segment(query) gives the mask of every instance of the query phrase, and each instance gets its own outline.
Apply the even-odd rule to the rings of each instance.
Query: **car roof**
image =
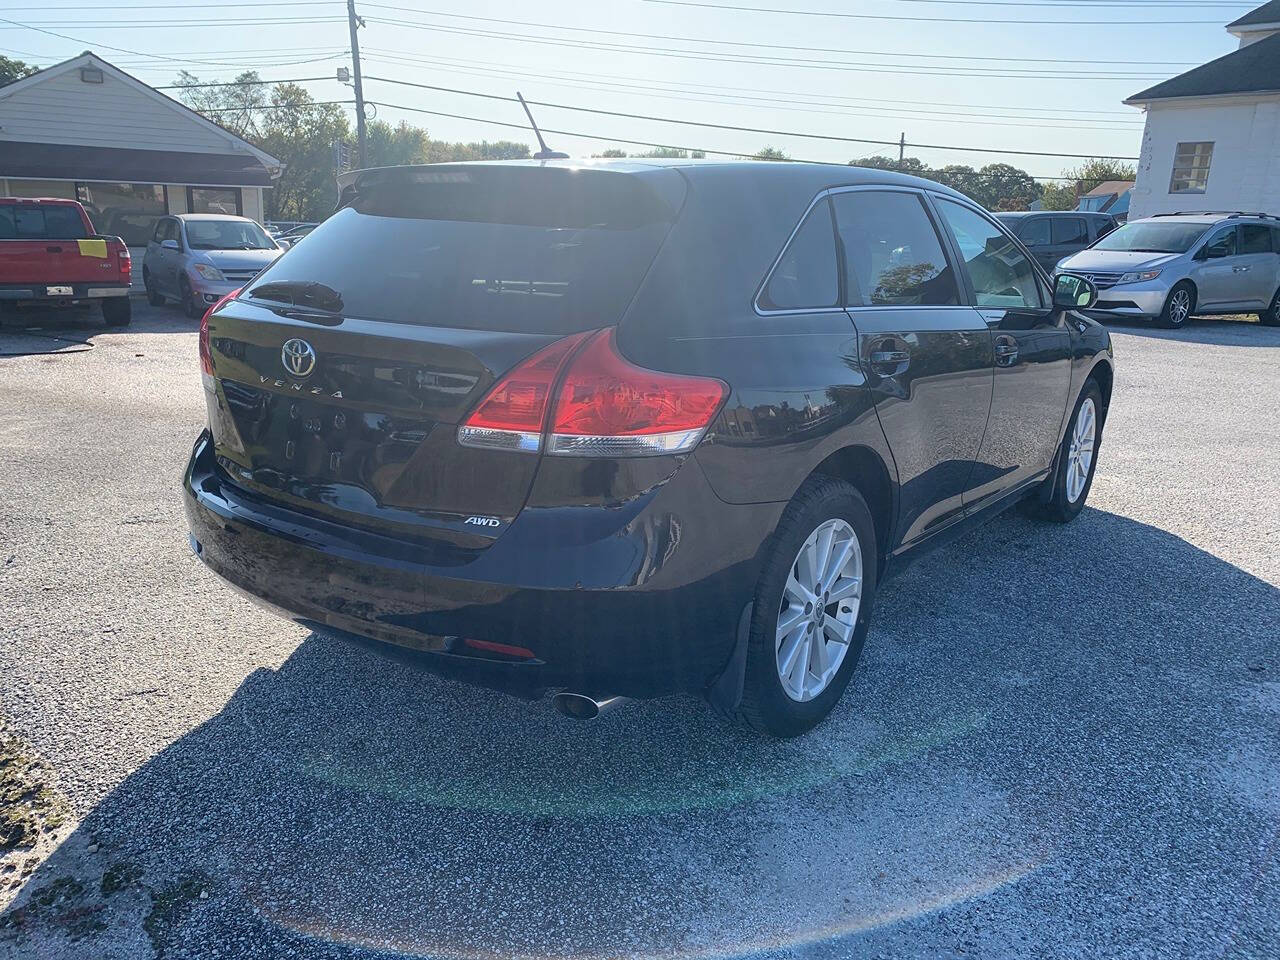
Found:
[[[414,165],[420,169],[439,171],[484,167],[554,168],[572,170],[597,170],[623,174],[640,175],[673,169],[680,170],[690,181],[718,177],[753,181],[760,184],[814,193],[829,186],[894,185],[928,189],[940,194],[967,201],[964,195],[940,183],[893,171],[840,164],[799,161],[776,161],[743,159],[635,158],[617,159],[589,158],[558,160],[503,160],[424,165]],[[393,169],[406,170],[414,167],[384,168],[351,171],[338,176],[338,186],[342,189],[358,180],[363,174]]]
[[[184,213],[171,215],[182,221],[221,220],[228,220],[254,222],[251,218],[236,215],[224,214],[192,213]]]
[[[1235,220],[1267,222],[1271,225],[1280,226],[1280,219],[1270,215],[1239,212],[1205,212],[1201,213],[1187,212],[1188,213],[1159,214],[1129,222],[1145,222],[1150,221],[1203,224],[1213,224]]]
[[[0,203],[7,204],[26,204],[28,203],[53,204],[76,206],[78,207],[82,205],[76,200],[65,198],[43,197],[27,198],[29,197],[0,197]]]
[[[994,214],[1000,218],[1021,219],[1033,216],[1064,217],[1068,216],[1075,217],[1084,217],[1107,218],[1113,219],[1113,215],[1104,211],[1089,211],[1072,210],[1068,211],[999,211]]]

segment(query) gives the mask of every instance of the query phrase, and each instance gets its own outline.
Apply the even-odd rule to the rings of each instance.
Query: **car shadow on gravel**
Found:
[[[1240,319],[1217,317],[1194,318],[1190,324],[1180,329],[1167,329],[1159,327],[1152,323],[1124,323],[1109,321],[1104,324],[1113,332],[1178,342],[1225,346],[1280,347],[1280,327],[1270,327],[1262,324],[1254,318]]]
[[[1268,626],[1280,622],[1280,590],[1158,528],[1092,509],[1068,527],[1038,525],[1013,513],[915,564],[885,585],[861,668],[833,719],[802,740],[777,744],[720,725],[698,701],[677,698],[630,706],[583,725],[534,704],[434,677],[341,640],[313,633],[278,669],[251,673],[217,716],[165,747],[101,801],[0,918],[0,956],[235,956],[492,958],[526,956],[1054,956],[1107,944],[1110,955],[1206,956],[1237,948],[1250,955],[1280,933],[1272,910],[1280,884],[1267,844],[1280,822],[1280,664]]]

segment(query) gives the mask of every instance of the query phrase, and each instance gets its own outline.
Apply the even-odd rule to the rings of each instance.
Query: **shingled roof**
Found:
[[[1138,105],[1155,100],[1268,92],[1280,93],[1280,33],[1277,33],[1145,90],[1126,99],[1127,104]],[[1280,11],[1280,0],[1273,1],[1253,12],[1252,16],[1273,7]]]
[[[1261,24],[1280,23],[1280,0],[1270,0],[1268,2],[1229,24],[1226,29],[1230,30],[1237,27],[1251,26]]]

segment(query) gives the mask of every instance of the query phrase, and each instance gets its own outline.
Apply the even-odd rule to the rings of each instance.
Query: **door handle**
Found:
[[[895,338],[883,338],[873,344],[868,356],[869,365],[874,373],[882,377],[893,377],[901,374],[908,368],[910,361],[910,353],[903,342]]]
[[[1249,266],[1233,266],[1233,272],[1239,273],[1248,272],[1250,268]]]
[[[995,342],[994,349],[996,364],[1000,366],[1010,366],[1014,364],[1019,352],[1018,344],[1011,338],[1000,338]]]

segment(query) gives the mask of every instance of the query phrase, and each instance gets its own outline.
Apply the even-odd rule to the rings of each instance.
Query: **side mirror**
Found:
[[[161,246],[163,249],[177,251],[180,249],[177,241],[172,239],[167,239],[162,241]]]
[[[290,248],[292,244],[290,240],[284,239],[276,239],[275,241],[278,247],[282,249],[282,250],[286,250]]]
[[[1091,281],[1071,274],[1060,274],[1055,278],[1054,293],[1054,306],[1059,309],[1088,310],[1096,304],[1098,297],[1098,290]]]

